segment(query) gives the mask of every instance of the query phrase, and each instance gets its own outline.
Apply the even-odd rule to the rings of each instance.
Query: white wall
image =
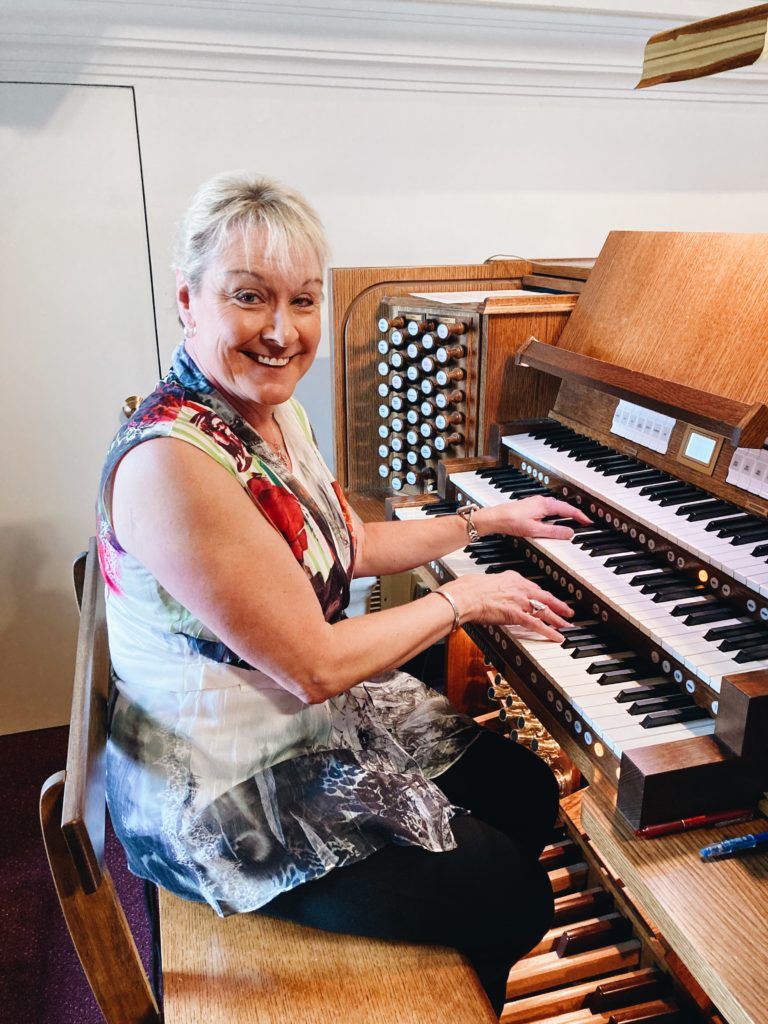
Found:
[[[753,69],[691,83],[635,92],[645,39],[683,17],[709,16],[729,9],[717,0],[646,0],[645,14],[636,0],[574,0],[556,5],[409,0],[287,0],[283,3],[191,0],[174,3],[53,0],[2,1],[5,16],[0,25],[0,79],[131,86],[135,95],[163,364],[178,339],[169,261],[174,226],[198,183],[222,169],[255,168],[301,188],[320,211],[331,237],[334,265],[467,263],[498,253],[528,256],[595,256],[610,229],[768,231],[768,135],[765,131],[768,75]],[[50,172],[55,172],[56,147],[71,144],[84,188],[105,180],[105,158],[133,162],[131,200],[111,194],[116,214],[140,202],[135,130],[128,115],[88,145],[75,119],[39,118],[32,127],[52,150]],[[37,603],[55,610],[71,599],[64,566],[72,553],[58,528],[55,487],[40,506],[38,532],[46,537],[46,569],[20,602],[5,599],[3,626],[31,615]],[[11,378],[23,382],[55,353],[62,392],[79,394],[79,360],[63,357],[59,335],[41,330],[34,350],[16,352]],[[317,362],[300,389],[326,454],[332,453],[328,332]],[[34,691],[40,709],[16,728],[30,728],[66,720],[67,673],[59,675],[53,702]],[[146,241],[137,229],[128,243],[111,244],[106,271],[147,259]],[[117,322],[128,322],[151,301],[147,279],[136,292],[113,291]],[[81,465],[86,429],[78,426],[62,436],[61,466]],[[113,345],[111,334],[79,317],[79,341],[94,352]],[[13,240],[25,260],[38,253],[41,226]],[[78,232],[81,218],[71,199],[53,192],[56,204]],[[11,595],[20,573],[6,558],[3,585]],[[10,136],[2,159],[15,162],[18,140]],[[153,345],[151,322],[142,312],[147,344]],[[15,188],[5,189],[0,204],[13,205]],[[111,138],[122,124],[119,145]],[[32,651],[33,636],[20,643]]]
[[[126,395],[149,388],[158,373],[132,97],[129,89],[1,83],[0,88],[0,190],[3,226],[0,253],[0,340],[3,380],[3,439],[0,448],[0,734],[57,725],[68,719],[77,617],[71,573],[72,560],[95,531],[95,505],[100,471],[108,444],[121,421],[121,406]]]
[[[158,257],[166,253],[175,222],[196,185],[220,169],[247,167],[266,172],[301,188],[318,207],[331,237],[334,265],[423,264],[481,261],[495,253],[529,256],[596,256],[610,229],[768,231],[768,134],[763,129],[763,105],[680,101],[630,93],[626,98],[482,96],[325,89],[231,83],[188,83],[151,81],[136,86],[162,341],[168,349],[177,337],[171,277]],[[313,410],[324,450],[331,449],[328,418],[317,416],[330,403],[327,335],[319,360],[301,393]]]

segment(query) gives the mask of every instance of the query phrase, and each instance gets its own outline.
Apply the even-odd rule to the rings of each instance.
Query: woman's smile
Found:
[[[246,351],[244,354],[249,358],[260,365],[280,368],[288,365],[292,357],[272,357],[252,352]]]

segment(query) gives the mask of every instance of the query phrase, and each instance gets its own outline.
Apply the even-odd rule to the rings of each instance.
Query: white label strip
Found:
[[[613,433],[660,453],[666,454],[672,432],[676,422],[673,418],[623,400],[619,400],[615,411],[611,428]]]

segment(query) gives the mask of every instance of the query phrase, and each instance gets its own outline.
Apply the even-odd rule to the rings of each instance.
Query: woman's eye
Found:
[[[237,301],[247,305],[253,305],[261,301],[261,297],[258,293],[251,291],[245,290],[235,293],[235,297]]]
[[[310,296],[303,295],[297,297],[293,300],[293,304],[302,307],[311,307],[315,305],[315,300]]]

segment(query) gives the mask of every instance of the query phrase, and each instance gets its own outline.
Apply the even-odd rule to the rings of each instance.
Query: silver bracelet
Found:
[[[480,535],[472,520],[472,516],[473,512],[479,511],[479,506],[475,503],[470,503],[457,509],[455,513],[465,521],[469,542],[474,543],[480,540]]]
[[[454,620],[451,632],[456,632],[459,628],[461,624],[461,619],[458,607],[455,601],[448,592],[439,589],[432,592],[447,600],[453,610]]]

